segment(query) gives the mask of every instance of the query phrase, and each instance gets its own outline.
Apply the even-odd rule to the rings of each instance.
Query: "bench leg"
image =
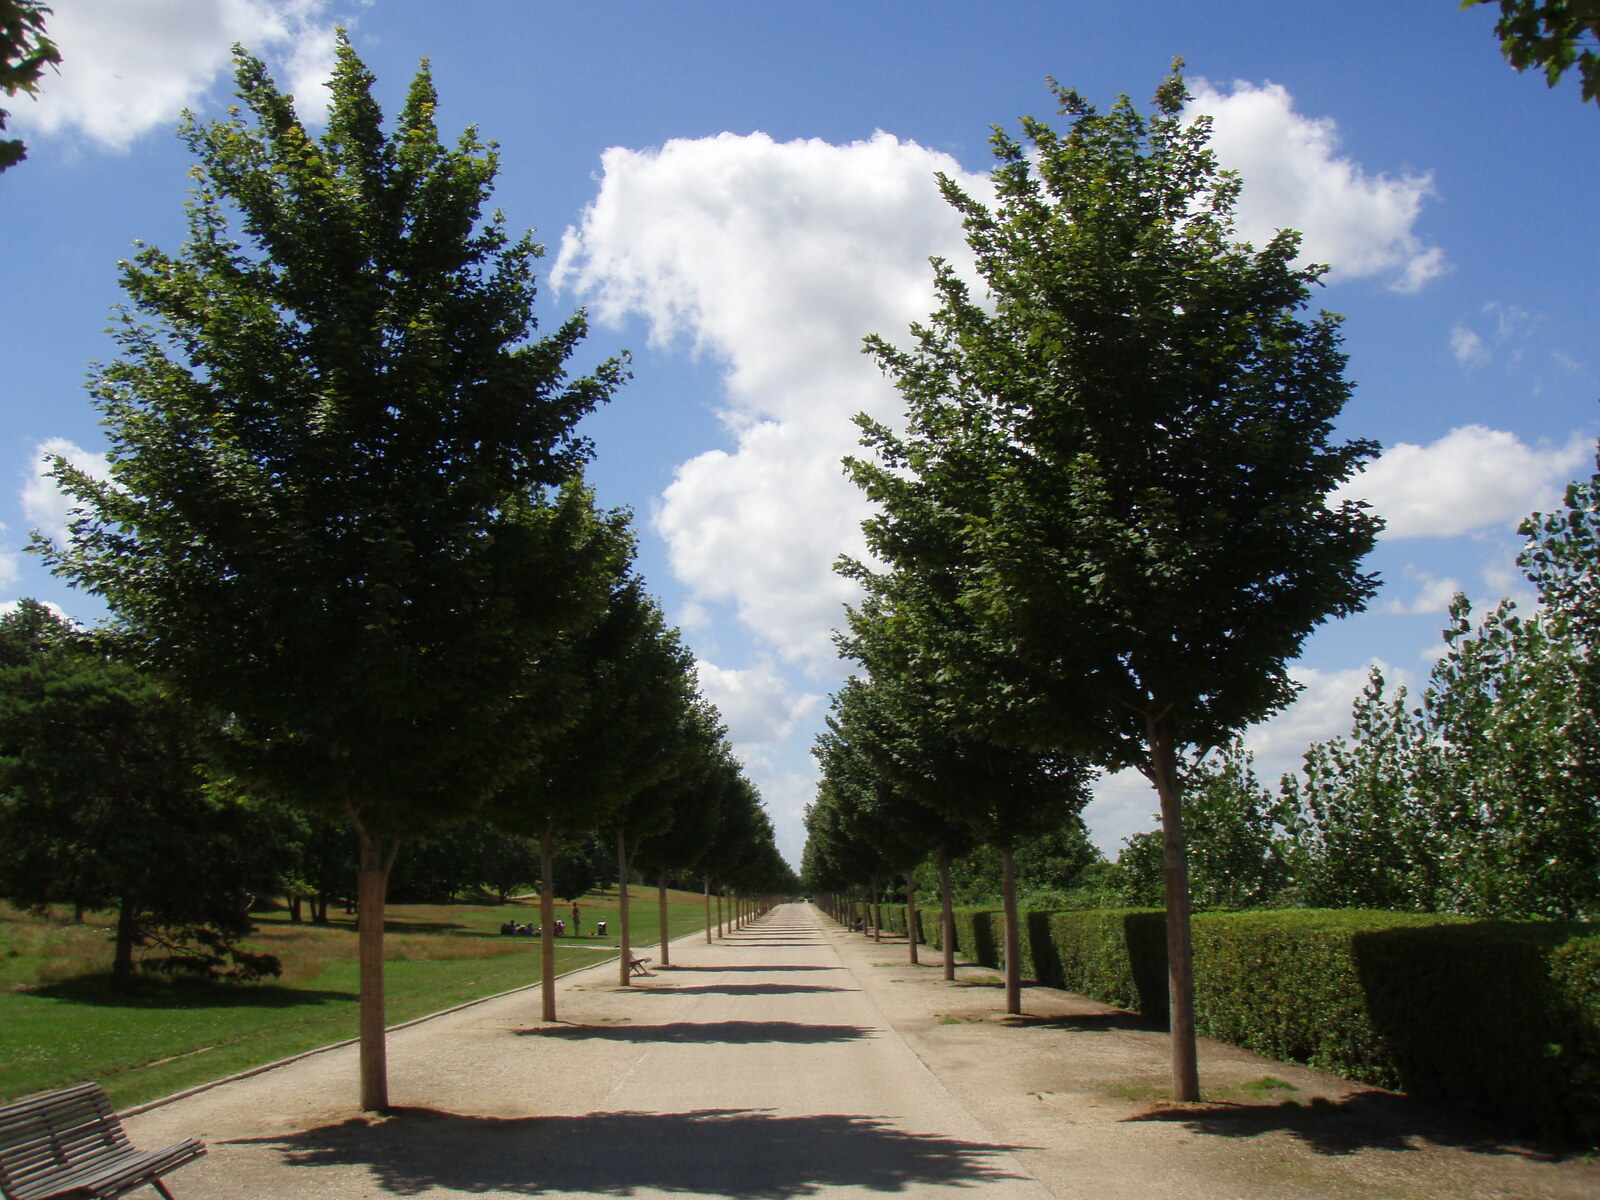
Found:
[[[150,1182],[159,1192],[165,1200],[175,1200],[172,1194],[163,1181],[159,1178],[154,1178]]]

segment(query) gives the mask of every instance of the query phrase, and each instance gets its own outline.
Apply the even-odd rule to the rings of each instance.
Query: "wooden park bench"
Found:
[[[7,1200],[42,1200],[67,1196],[110,1200],[150,1183],[167,1200],[174,1200],[160,1177],[207,1152],[204,1143],[193,1137],[154,1153],[141,1152],[130,1143],[101,1086],[88,1082],[52,1092],[39,1094],[0,1106],[0,1191]]]
[[[640,976],[648,974],[645,964],[653,960],[648,957],[634,957],[630,955],[630,974]]]

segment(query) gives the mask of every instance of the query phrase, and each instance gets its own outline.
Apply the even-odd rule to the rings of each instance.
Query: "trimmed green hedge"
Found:
[[[1197,914],[1193,919],[1197,1031],[1283,1060],[1302,1062],[1351,1078],[1499,1117],[1552,1136],[1600,1139],[1600,934],[1594,926],[1551,922],[1478,921],[1460,917],[1348,910],[1278,910]],[[1021,913],[1024,976],[1164,1021],[1167,1009],[1164,915],[1152,909]],[[1000,911],[956,910],[957,952],[969,961],[999,969],[1003,934]],[[937,935],[938,913],[930,908],[918,924]],[[897,906],[889,923],[904,933],[904,908]]]

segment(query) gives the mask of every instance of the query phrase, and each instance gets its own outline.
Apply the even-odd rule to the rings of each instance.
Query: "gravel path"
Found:
[[[906,965],[907,947],[846,933],[808,906],[788,905],[712,946],[696,935],[673,944],[673,967],[620,989],[608,963],[567,976],[560,984],[561,1023],[539,1022],[537,990],[500,997],[389,1035],[391,1115],[357,1114],[355,1049],[334,1050],[151,1109],[127,1120],[133,1141],[148,1148],[194,1133],[210,1143],[210,1154],[171,1178],[179,1200],[310,1200],[422,1195],[828,1197],[883,1192],[922,1197],[979,1187],[985,1197],[1205,1198],[1382,1197],[1582,1198],[1600,1196],[1600,1166],[1505,1143],[1400,1099],[1211,1043],[1202,1044],[1203,1082],[1226,1098],[1200,1106],[1164,1105],[1165,1037],[1120,1014],[1059,991],[1028,989],[1026,1019],[1000,1020],[1001,992],[970,967],[952,985],[935,968]],[[1270,1076],[1290,1086],[1259,1096],[1243,1085]]]

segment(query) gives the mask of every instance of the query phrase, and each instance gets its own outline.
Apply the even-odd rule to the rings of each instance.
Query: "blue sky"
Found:
[[[1174,55],[1185,57],[1197,109],[1213,116],[1218,155],[1244,175],[1240,231],[1258,240],[1285,225],[1303,231],[1309,257],[1334,267],[1318,304],[1343,314],[1355,394],[1342,428],[1387,448],[1355,487],[1391,524],[1371,563],[1386,581],[1370,612],[1318,631],[1297,666],[1303,700],[1250,736],[1266,778],[1293,767],[1308,741],[1346,729],[1349,704],[1374,661],[1403,681],[1425,678],[1450,593],[1460,588],[1480,604],[1527,592],[1514,567],[1516,521],[1590,469],[1600,420],[1594,264],[1600,260],[1600,110],[1503,64],[1488,9],[1459,13],[1454,0],[1353,0],[1337,5],[1254,3],[529,3],[524,0],[55,0],[52,26],[65,60],[38,100],[9,103],[31,157],[0,180],[0,600],[37,595],[86,620],[100,612],[22,553],[29,529],[59,530],[63,506],[35,468],[42,448],[92,464],[104,443],[82,385],[90,362],[113,352],[104,330],[117,297],[116,263],[137,239],[176,249],[190,163],[172,132],[183,107],[220,115],[229,101],[228,45],[245,42],[313,112],[335,25],[346,24],[392,112],[422,56],[431,58],[447,133],[472,123],[502,148],[497,202],[515,228],[535,227],[550,250],[539,275],[547,321],[584,304],[595,322],[588,357],[632,350],[635,378],[591,426],[601,500],[636,510],[642,570],[700,660],[702,688],[717,704],[794,860],[814,776],[808,750],[841,673],[828,637],[851,593],[827,568],[857,543],[861,503],[838,472],[857,410],[893,417],[897,398],[858,351],[862,334],[898,336],[930,307],[928,255],[963,256],[958,226],[932,187],[935,170],[983,188],[989,126],[1052,113],[1046,75],[1107,106],[1119,92],[1146,103]],[[1142,779],[1105,780],[1085,817],[1104,849],[1153,823],[1154,801]]]

